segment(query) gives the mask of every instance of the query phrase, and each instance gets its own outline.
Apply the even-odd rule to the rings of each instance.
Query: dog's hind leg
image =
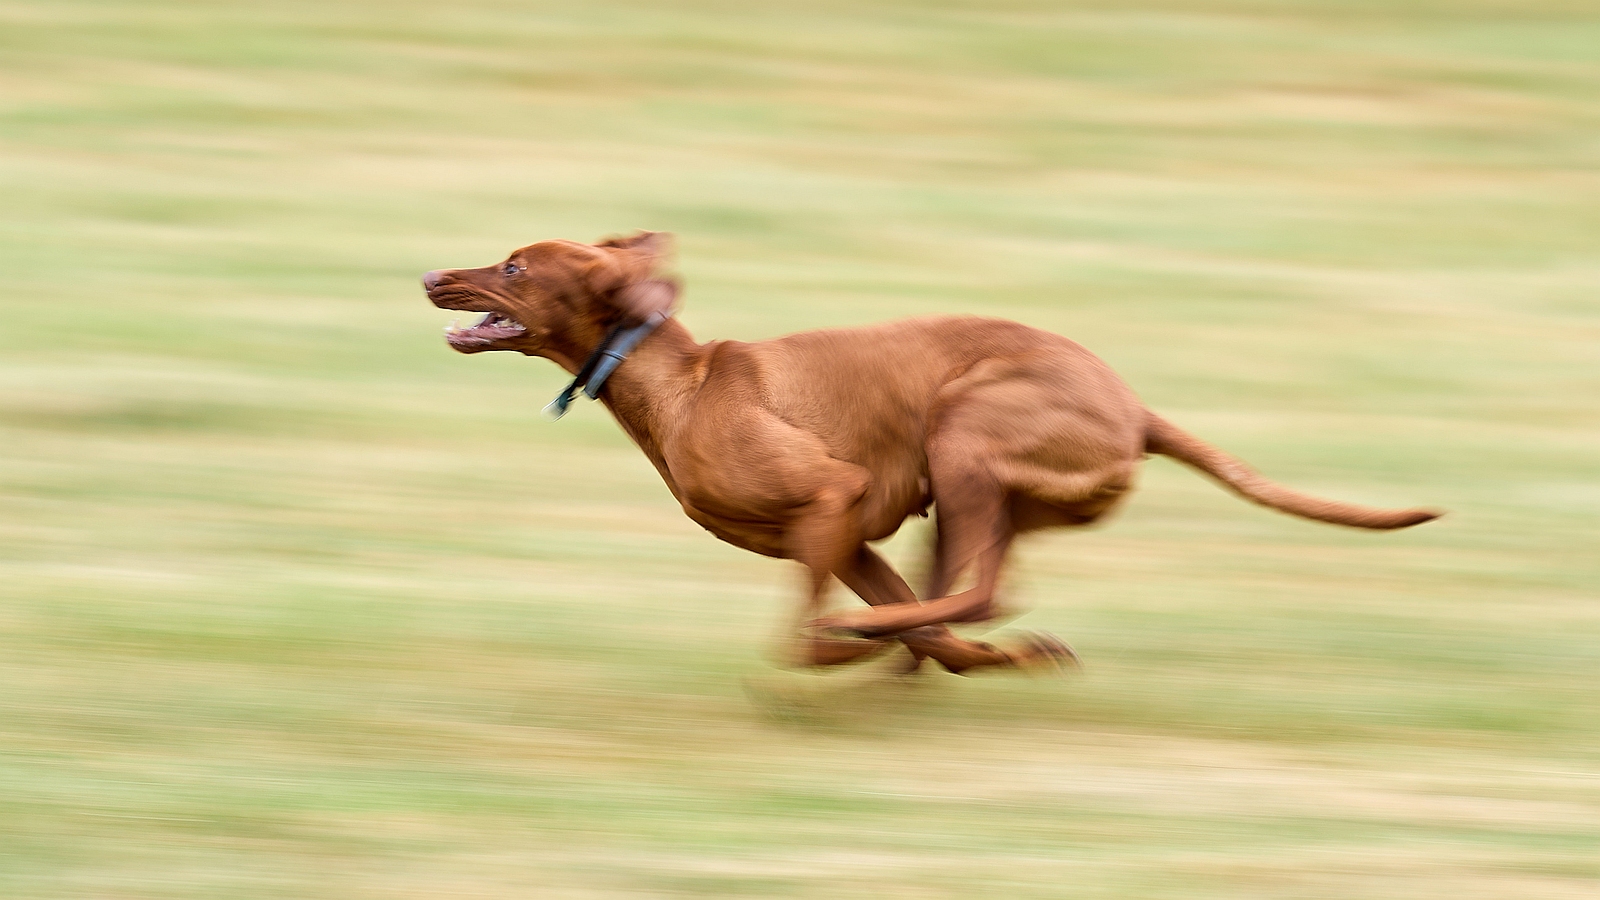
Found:
[[[800,630],[789,661],[800,665],[823,666],[843,664],[871,657],[901,641],[912,651],[910,670],[924,657],[931,656],[952,672],[960,672],[981,666],[1016,666],[1027,653],[1009,654],[986,643],[964,640],[938,624],[895,635],[900,641],[879,639],[844,639],[828,637],[809,626],[823,609],[831,577],[835,576],[873,607],[903,609],[922,606],[911,589],[884,559],[864,543],[857,543],[852,550],[844,550],[844,542],[853,537],[847,512],[835,499],[823,498],[791,532],[791,542],[798,558],[807,566],[807,594],[799,615]]]
[[[1008,653],[987,644],[962,640],[944,625],[991,619],[1002,567],[1017,533],[1007,489],[992,472],[993,462],[981,434],[965,427],[960,411],[948,416],[929,446],[929,471],[939,530],[932,584],[942,593],[951,589],[957,576],[974,567],[975,583],[970,589],[920,603],[885,564],[881,568],[897,582],[899,601],[813,620],[810,629],[825,633],[832,630],[869,638],[898,637],[916,652],[932,656],[954,672],[982,666],[1076,663],[1076,657],[1068,646],[1049,635],[1028,635],[1020,648]]]
[[[835,573],[843,583],[872,607],[902,603],[918,604],[918,599],[900,575],[872,548],[863,542],[844,566]],[[910,649],[910,656],[903,669],[904,674],[910,674],[918,669],[926,655],[914,649]],[[817,636],[815,640],[831,640]]]
[[[952,622],[978,621],[989,617],[1003,562],[1015,536],[1005,500],[1005,492],[980,461],[967,454],[967,442],[943,433],[930,447],[929,461],[932,491],[938,516],[939,537],[934,579],[937,586],[947,590],[957,574],[976,564],[976,583],[971,589],[920,603],[902,602],[825,617],[812,624],[819,629],[834,629],[868,637],[883,637],[926,626]]]
[[[1058,663],[1062,658],[1071,658],[1070,649],[1045,635],[1027,635],[1019,645],[1008,650],[983,642],[967,640],[955,635],[946,625],[936,624],[901,632],[895,636],[908,647],[915,663],[926,657],[933,658],[949,671],[961,674],[973,669],[990,667],[1023,668],[1038,662]],[[848,567],[839,573],[841,580],[870,604],[879,607],[918,603],[915,596],[902,578],[871,548],[861,545]]]
[[[808,570],[809,595],[795,621],[783,660],[785,664],[803,667],[822,667],[846,664],[867,659],[888,649],[898,643],[892,639],[871,639],[828,637],[807,626],[822,608],[813,598],[826,592],[826,583],[831,576]],[[823,582],[823,588],[819,593],[817,581]]]

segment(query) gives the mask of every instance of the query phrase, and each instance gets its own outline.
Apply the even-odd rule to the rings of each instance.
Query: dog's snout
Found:
[[[447,273],[447,270],[433,270],[424,274],[422,278],[422,283],[426,291],[431,291],[438,287]]]

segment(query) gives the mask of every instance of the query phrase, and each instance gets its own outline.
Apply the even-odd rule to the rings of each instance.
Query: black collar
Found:
[[[586,360],[573,380],[543,411],[550,419],[555,420],[563,416],[580,388],[591,400],[596,399],[605,382],[640,341],[671,317],[665,312],[658,312],[639,325],[618,324],[612,328]]]

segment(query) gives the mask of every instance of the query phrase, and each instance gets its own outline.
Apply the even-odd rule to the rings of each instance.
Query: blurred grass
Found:
[[[1600,16],[1590,3],[1207,0],[1053,3],[398,3],[0,2],[0,805],[0,894],[9,897],[791,896],[796,897],[1591,897],[1600,883],[1600,553],[1600,302]],[[1444,506],[1451,517],[1410,533],[1353,534],[1262,513],[1161,459],[1113,528],[1030,541],[1008,589],[1088,657],[1089,675],[1067,682],[772,675],[759,657],[791,600],[796,573],[716,543],[682,517],[651,469],[596,406],[549,426],[535,415],[563,378],[545,362],[450,354],[415,281],[425,268],[483,264],[539,237],[591,238],[636,226],[678,231],[689,292],[684,318],[699,336],[746,338],[944,310],[1009,316],[1075,337],[1114,364],[1154,407],[1292,485],[1356,501]],[[911,529],[889,549],[912,569],[922,537]]]

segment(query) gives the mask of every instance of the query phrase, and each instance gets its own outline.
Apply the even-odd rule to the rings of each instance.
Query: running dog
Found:
[[[1046,634],[1026,634],[1005,648],[959,637],[947,626],[993,618],[997,583],[1013,539],[1029,530],[1094,523],[1127,499],[1140,460],[1152,453],[1169,456],[1201,471],[1248,500],[1295,516],[1364,529],[1401,529],[1437,518],[1424,509],[1384,510],[1319,499],[1277,484],[1151,412],[1104,362],[1066,338],[1008,321],[973,317],[926,317],[854,329],[813,331],[755,343],[695,340],[671,315],[680,293],[678,281],[661,273],[671,236],[643,232],[592,244],[554,239],[533,244],[486,268],[432,270],[422,280],[429,300],[440,308],[484,314],[471,327],[446,329],[449,346],[465,354],[501,349],[549,359],[576,377],[549,410],[559,416],[580,390],[603,403],[653,464],[688,516],[723,541],[756,553],[800,562],[810,574],[791,650],[794,664],[829,665],[858,660],[901,642],[911,649],[913,666],[930,657],[952,672],[1076,663],[1070,647]],[[933,565],[924,600],[869,546],[931,508],[937,513]],[[836,577],[870,606],[824,616],[825,593]],[[953,593],[957,579],[971,570],[972,587]]]

